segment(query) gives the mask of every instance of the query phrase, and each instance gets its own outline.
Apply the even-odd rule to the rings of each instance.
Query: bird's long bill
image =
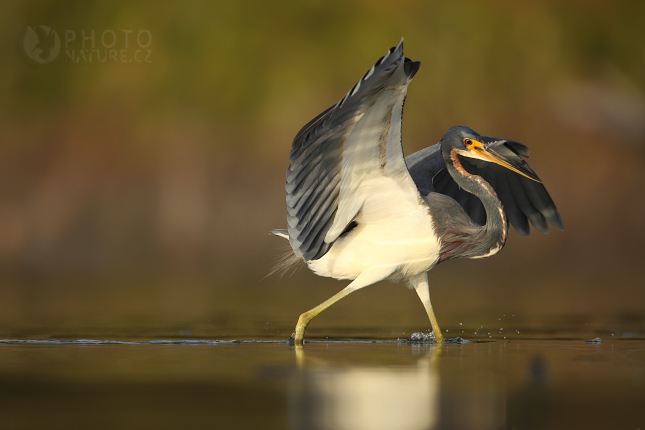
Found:
[[[486,146],[482,143],[475,140],[471,140],[472,146],[469,147],[470,151],[464,152],[460,154],[467,157],[475,158],[500,165],[541,184],[541,180],[532,172],[520,165],[513,163],[507,159]]]

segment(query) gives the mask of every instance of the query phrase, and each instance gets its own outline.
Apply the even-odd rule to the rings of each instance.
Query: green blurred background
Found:
[[[452,2],[316,1],[312,2],[210,1],[3,1],[0,5],[0,334],[4,336],[106,336],[287,337],[299,314],[340,290],[346,283],[317,277],[304,269],[289,277],[265,277],[287,245],[267,231],[286,226],[284,177],[291,140],[302,125],[339,99],[386,50],[405,37],[405,54],[423,64],[409,90],[404,121],[404,152],[408,154],[432,144],[452,125],[468,125],[482,134],[522,141],[532,149],[531,164],[545,183],[562,214],[567,230],[522,238],[512,232],[505,250],[493,259],[453,261],[435,268],[430,275],[433,302],[442,326],[452,330],[495,325],[500,319],[510,328],[634,331],[645,327],[644,223],[645,135],[645,3],[641,1],[464,1]],[[398,284],[383,283],[355,293],[316,319],[309,331],[312,335],[349,334],[380,337],[403,336],[406,330],[427,328],[425,313],[415,294]],[[60,37],[60,53],[53,62],[40,66],[27,61],[21,47],[27,26],[51,26]],[[135,37],[143,30],[152,37],[143,62],[106,61],[101,36],[108,29],[118,36],[114,48],[131,61],[149,40]],[[66,45],[69,30],[77,37]],[[132,30],[126,47],[124,30]]]

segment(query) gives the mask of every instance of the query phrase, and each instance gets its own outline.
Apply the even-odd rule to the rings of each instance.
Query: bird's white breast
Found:
[[[357,226],[347,234],[337,240],[327,254],[319,259],[308,262],[310,269],[319,275],[341,279],[354,279],[365,270],[376,269],[385,273],[391,273],[391,278],[405,277],[425,272],[435,265],[439,255],[440,243],[434,232],[432,220],[426,205],[420,201],[418,193],[411,193],[401,188],[399,178],[392,178],[385,176],[377,176],[364,181],[357,192],[364,196],[364,203],[356,218]]]

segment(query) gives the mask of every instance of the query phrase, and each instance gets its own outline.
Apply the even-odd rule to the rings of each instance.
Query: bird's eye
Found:
[[[470,139],[464,139],[464,141],[465,145],[469,146],[472,145],[472,140]]]

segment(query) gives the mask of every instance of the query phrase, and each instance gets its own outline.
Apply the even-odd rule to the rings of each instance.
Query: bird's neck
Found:
[[[478,245],[472,247],[473,255],[469,255],[470,258],[481,258],[490,256],[496,254],[504,246],[508,232],[508,225],[503,206],[492,186],[480,176],[471,174],[465,170],[459,159],[457,150],[451,150],[450,155],[451,163],[445,163],[448,166],[449,172],[457,184],[463,189],[479,198],[484,207],[486,215],[486,224],[468,239],[474,241]]]

